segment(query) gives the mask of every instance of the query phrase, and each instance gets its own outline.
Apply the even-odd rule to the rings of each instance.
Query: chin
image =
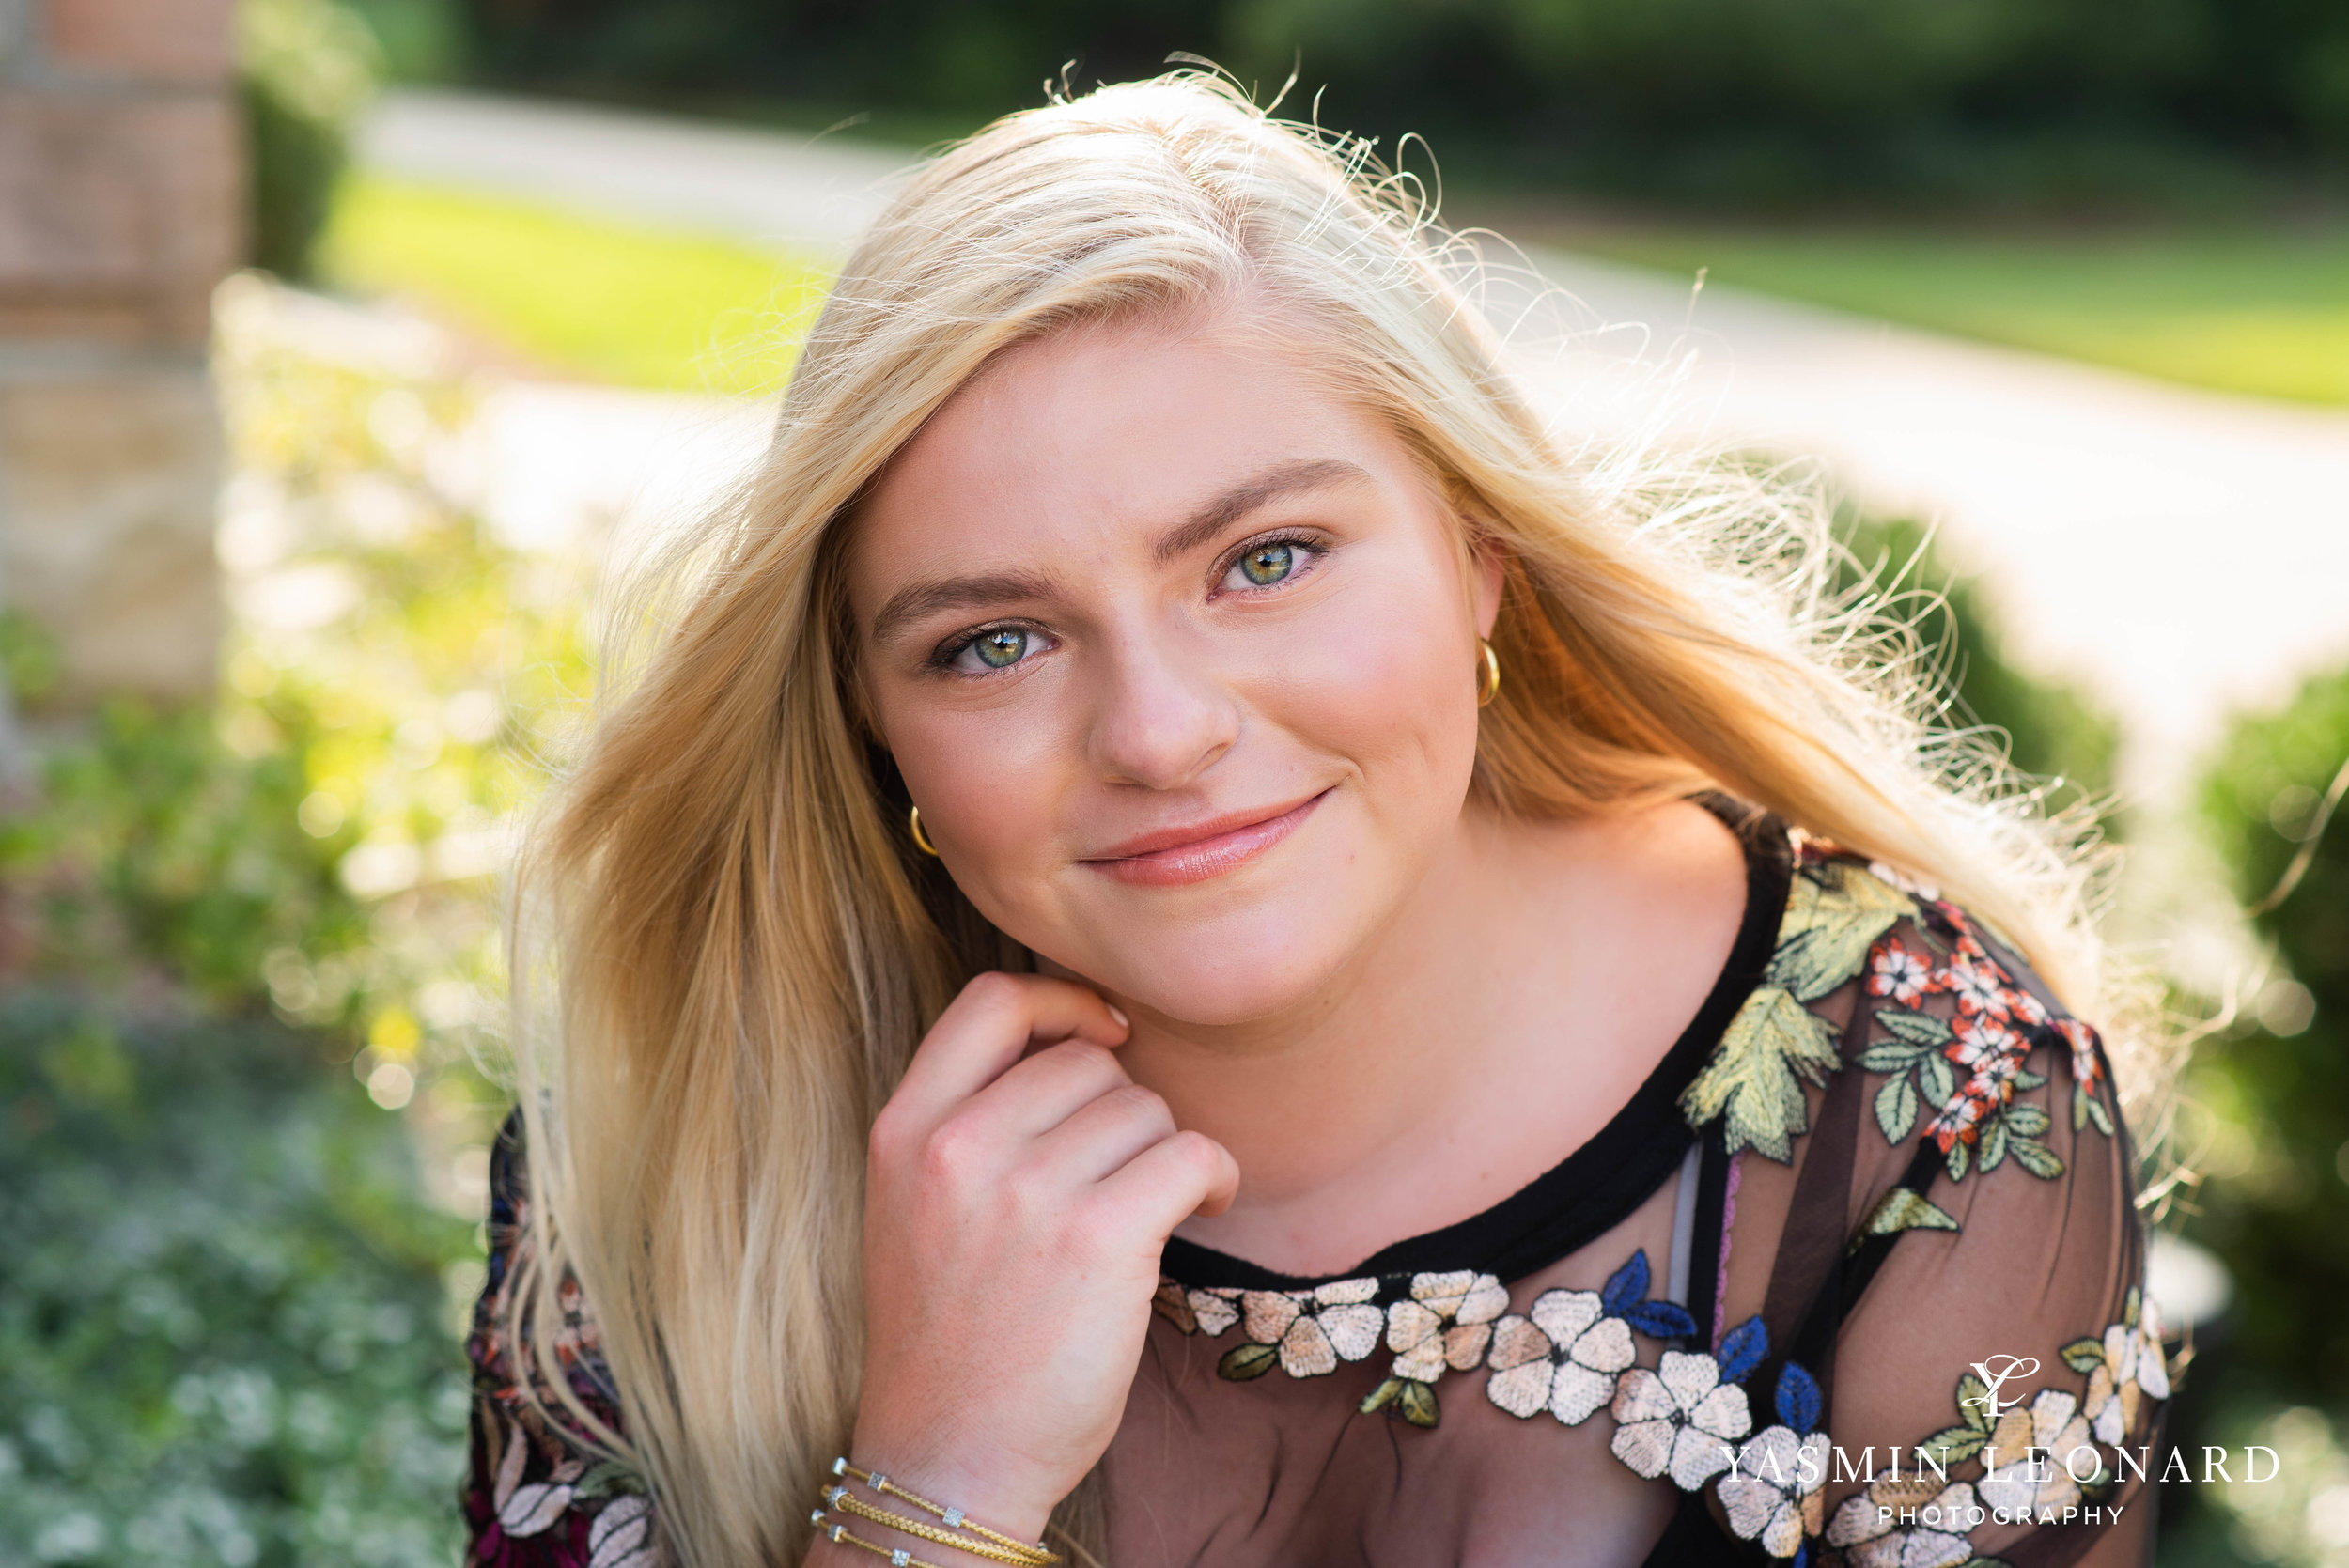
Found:
[[[1103,921],[1094,925],[1085,963],[1069,966],[1138,1004],[1173,1020],[1209,1028],[1242,1025],[1287,1013],[1325,990],[1370,932],[1358,912],[1376,904],[1367,898],[1330,898],[1328,890],[1316,895],[1252,902],[1245,907],[1189,920]]]

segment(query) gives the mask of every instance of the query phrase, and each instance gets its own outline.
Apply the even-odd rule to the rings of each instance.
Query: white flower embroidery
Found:
[[[2089,1424],[2078,1413],[2077,1397],[2066,1391],[2051,1389],[2039,1391],[2028,1409],[2011,1409],[2000,1418],[1982,1455],[1987,1471],[1976,1485],[1985,1506],[2011,1511],[2063,1510],[2080,1503],[2080,1483],[2067,1467],[2083,1448],[2094,1454]]]
[[[1210,1338],[1220,1336],[1238,1321],[1240,1291],[1230,1289],[1192,1289],[1170,1279],[1162,1279],[1154,1299],[1154,1308],[1186,1334],[1201,1333]]]
[[[1826,1544],[1843,1550],[1846,1568],[1957,1568],[1976,1556],[1967,1537],[1971,1511],[1978,1506],[1972,1486],[1963,1482],[1944,1486],[1937,1479],[1928,1481],[1884,1478],[1841,1504],[1828,1525]],[[1899,1510],[1913,1509],[1921,1516],[1931,1508],[1934,1523],[1897,1524]]]
[[[1730,1467],[1735,1457],[1735,1444],[1750,1431],[1750,1412],[1743,1388],[1719,1382],[1719,1368],[1712,1356],[1666,1350],[1656,1372],[1635,1367],[1623,1374],[1616,1386],[1611,1411],[1618,1425],[1610,1446],[1613,1454],[1638,1474],[1650,1479],[1669,1471],[1675,1484],[1685,1491],[1698,1491],[1711,1476]]]
[[[1578,1425],[1613,1399],[1618,1374],[1632,1365],[1635,1354],[1628,1326],[1623,1318],[1605,1313],[1598,1293],[1555,1289],[1541,1294],[1526,1316],[1509,1315],[1496,1324],[1486,1389],[1490,1403],[1524,1420],[1546,1408],[1565,1425]]]
[[[1829,1452],[1828,1436],[1820,1431],[1804,1437],[1784,1425],[1773,1425],[1744,1444],[1731,1471],[1719,1482],[1717,1491],[1733,1531],[1742,1539],[1756,1540],[1772,1557],[1792,1558],[1807,1538],[1818,1534],[1824,1507],[1820,1488],[1825,1481]]]
[[[1408,1298],[1392,1304],[1386,1314],[1387,1348],[1398,1353],[1392,1371],[1395,1377],[1431,1383],[1446,1370],[1469,1371],[1483,1361],[1493,1333],[1492,1323],[1508,1307],[1507,1292],[1494,1276],[1465,1270],[1415,1275]]]
[[[2168,1398],[2170,1390],[2156,1310],[2150,1301],[2144,1303],[2137,1324],[2116,1323],[2104,1331],[2100,1361],[2092,1367],[2082,1413],[2099,1442],[2118,1447],[2134,1429],[2142,1397]]]
[[[1281,1369],[1292,1377],[1318,1376],[1332,1372],[1341,1361],[1359,1361],[1373,1353],[1379,1342],[1387,1314],[1370,1303],[1378,1292],[1376,1277],[1335,1281],[1303,1292],[1243,1292],[1240,1297],[1240,1317],[1249,1339],[1258,1344],[1277,1346]]]

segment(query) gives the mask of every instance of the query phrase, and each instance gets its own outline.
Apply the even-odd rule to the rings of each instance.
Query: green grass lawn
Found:
[[[320,272],[336,287],[404,298],[513,355],[553,373],[620,385],[737,394],[779,390],[794,360],[795,337],[820,299],[831,274],[812,259],[793,258],[733,241],[522,202],[496,194],[352,175],[340,185],[319,250]]]
[[[1689,273],[1705,266],[1709,281],[2091,362],[2194,385],[2314,403],[2349,404],[2349,225],[2303,230],[2244,230],[2198,235],[1999,234],[1973,236],[1910,230],[1707,231],[1669,227],[1577,228],[1555,235],[1556,241],[1595,254]]]

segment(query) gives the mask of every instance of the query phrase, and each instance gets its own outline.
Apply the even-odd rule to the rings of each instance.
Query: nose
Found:
[[[1192,783],[1234,746],[1240,728],[1240,705],[1210,657],[1178,634],[1155,635],[1136,629],[1118,639],[1102,666],[1089,740],[1090,759],[1106,781],[1159,790],[1177,789]]]

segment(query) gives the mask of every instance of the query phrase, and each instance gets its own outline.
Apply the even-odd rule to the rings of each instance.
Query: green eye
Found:
[[[1025,630],[1016,628],[999,628],[980,635],[972,645],[981,662],[990,668],[1005,668],[1019,661],[1028,650],[1029,636]]]
[[[1275,584],[1290,575],[1295,566],[1295,549],[1287,542],[1271,542],[1252,548],[1240,558],[1237,564],[1240,572],[1252,584],[1261,587]]]

